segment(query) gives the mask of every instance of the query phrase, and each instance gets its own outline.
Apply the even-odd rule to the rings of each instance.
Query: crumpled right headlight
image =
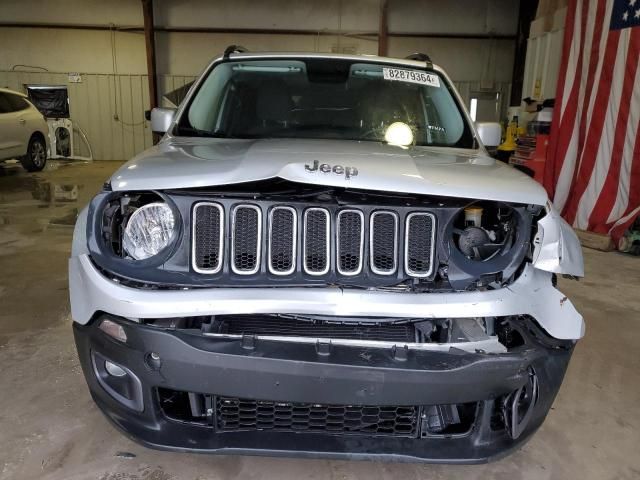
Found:
[[[175,218],[172,210],[166,203],[160,202],[154,202],[143,206],[137,209],[130,217],[125,229],[123,237],[123,247],[126,253],[135,260],[142,260],[156,255],[169,245],[173,237],[175,230]]]

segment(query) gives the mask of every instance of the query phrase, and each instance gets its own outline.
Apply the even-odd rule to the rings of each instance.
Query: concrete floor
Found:
[[[560,286],[587,319],[587,334],[577,347],[558,398],[543,427],[522,450],[494,464],[478,466],[450,466],[178,454],[152,451],[133,443],[114,430],[91,401],[77,360],[70,327],[66,264],[75,216],[120,162],[97,162],[92,164],[51,162],[43,173],[27,174],[17,165],[0,165],[0,479],[98,479],[102,480],[237,479],[389,479],[566,479],[640,479],[640,258],[585,250],[587,279],[579,282],[561,280]]]

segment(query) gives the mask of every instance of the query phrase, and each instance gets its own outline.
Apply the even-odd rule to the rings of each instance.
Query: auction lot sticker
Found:
[[[383,78],[386,80],[407,82],[428,85],[434,87],[440,87],[439,77],[436,75],[418,71],[393,68],[383,67]]]

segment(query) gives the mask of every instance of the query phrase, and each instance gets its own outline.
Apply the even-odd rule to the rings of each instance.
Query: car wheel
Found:
[[[32,136],[29,142],[27,153],[21,160],[22,165],[27,171],[32,172],[41,171],[45,166],[47,159],[46,143],[39,137],[37,136]]]

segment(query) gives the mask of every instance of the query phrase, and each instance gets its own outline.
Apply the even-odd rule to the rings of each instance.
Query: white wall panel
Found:
[[[504,0],[450,1],[444,2],[436,0],[389,0],[389,31],[396,32],[424,32],[448,34],[495,34],[516,35],[519,2],[512,0]]]
[[[144,111],[149,108],[148,99],[148,83],[146,75],[118,75],[86,74],[82,75],[82,83],[68,83],[68,75],[64,73],[51,73],[0,71],[0,86],[26,93],[25,84],[36,84],[64,85],[68,86],[71,120],[87,134],[95,160],[112,160],[127,159],[152,145],[148,123],[144,119]]]
[[[444,68],[450,77],[456,81],[477,81],[486,83],[511,81],[515,46],[513,40],[481,39],[453,39],[406,37],[391,37],[389,41],[389,56],[403,57],[414,52],[420,52],[428,54],[433,62]]]
[[[137,25],[142,24],[143,20],[140,0],[0,0],[0,18],[1,22],[52,23],[95,24]]]
[[[189,2],[169,1],[155,2],[154,9],[157,24],[170,27],[216,27],[233,28],[333,30],[341,29],[345,31],[377,31],[380,0],[316,0],[312,1],[264,0],[257,2],[253,0],[237,0],[230,2],[203,0],[189,0]]]
[[[7,28],[0,28],[0,69],[9,70],[15,65],[28,65],[56,72],[102,73],[107,74],[114,73],[112,51],[115,52],[116,62],[115,71],[119,73],[134,74],[146,74],[146,58],[144,37],[142,33],[114,32],[115,48],[112,50],[112,31],[47,29]],[[0,14],[0,22],[4,20]]]
[[[234,44],[240,45],[252,51],[285,51],[308,52],[329,52],[336,51],[360,54],[377,54],[377,42],[373,40],[333,35],[322,35],[318,36],[304,35],[246,34],[177,33],[157,32],[156,37],[157,51],[162,53],[158,55],[157,64],[158,71],[165,74],[194,75],[199,74],[210,61],[221,54],[227,46]]]

